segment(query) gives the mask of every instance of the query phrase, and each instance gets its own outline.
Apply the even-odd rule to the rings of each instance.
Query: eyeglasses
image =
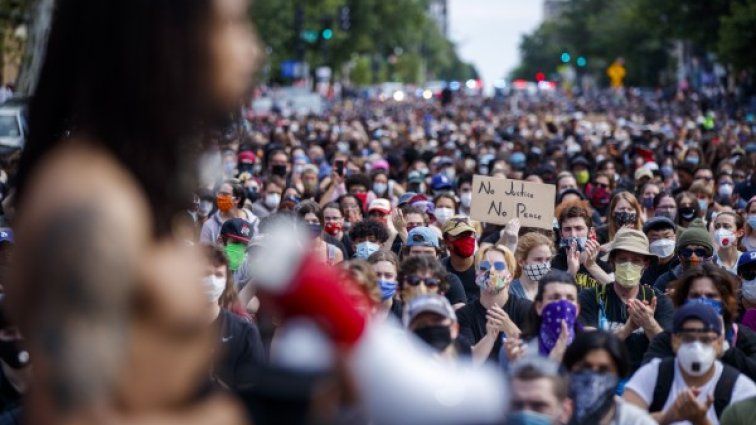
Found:
[[[479,270],[484,271],[489,271],[491,268],[491,262],[487,260],[484,260],[479,263]],[[506,270],[506,263],[502,261],[494,261],[493,264],[494,269],[498,271],[502,271]]]
[[[410,275],[405,277],[405,282],[412,286],[417,286],[421,283],[424,283],[428,287],[437,287],[440,283],[440,279],[431,277],[430,278],[426,278],[416,275]]]
[[[690,258],[695,254],[698,258],[703,258],[707,256],[707,250],[703,248],[689,249],[691,248],[684,248],[679,251],[679,255],[684,258]]]

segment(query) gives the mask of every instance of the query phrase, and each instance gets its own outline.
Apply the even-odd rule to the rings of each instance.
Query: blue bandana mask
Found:
[[[563,320],[566,321],[569,334],[568,337],[568,344],[572,342],[575,336],[574,329],[577,316],[577,309],[574,303],[567,300],[559,300],[547,304],[543,309],[541,316],[541,324],[539,332],[539,353],[547,357],[556,344],[561,332],[561,324]]]
[[[528,410],[522,410],[508,415],[506,423],[508,425],[551,425],[556,422],[550,417],[541,413]]]
[[[600,423],[601,419],[612,405],[614,400],[618,379],[614,374],[608,373],[598,373],[591,371],[585,371],[571,374],[569,382],[570,395],[573,400],[575,409],[574,416],[575,422],[579,424],[590,423]]]

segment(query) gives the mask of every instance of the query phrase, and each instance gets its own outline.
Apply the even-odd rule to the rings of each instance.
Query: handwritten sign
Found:
[[[473,179],[471,211],[471,217],[480,221],[504,225],[512,219],[519,219],[522,226],[543,228],[551,230],[553,225],[555,190],[555,186],[553,185],[475,175]]]

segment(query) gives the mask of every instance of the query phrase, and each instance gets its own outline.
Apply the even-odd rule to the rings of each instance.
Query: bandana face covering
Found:
[[[538,282],[542,278],[550,271],[551,267],[549,261],[544,263],[536,264],[527,264],[523,266],[523,270],[524,270],[528,278],[534,282]]]
[[[615,375],[608,373],[598,373],[591,371],[585,371],[571,374],[570,379],[570,393],[575,406],[574,418],[576,424],[589,424],[600,423],[601,418],[604,416],[613,403],[618,379]]]
[[[539,332],[539,353],[544,356],[548,356],[554,347],[561,333],[561,321],[566,321],[569,334],[568,337],[568,345],[572,342],[575,336],[574,330],[577,314],[577,309],[574,303],[567,300],[560,300],[549,303],[545,306],[541,315],[541,324]]]

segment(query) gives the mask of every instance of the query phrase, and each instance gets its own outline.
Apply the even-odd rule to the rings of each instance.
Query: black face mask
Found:
[[[256,189],[252,188],[246,188],[246,197],[251,201],[249,202],[255,203],[259,198],[259,194]]]
[[[439,352],[444,350],[450,345],[452,341],[450,328],[448,326],[438,325],[436,326],[428,326],[415,330],[414,332],[419,338]]]
[[[636,220],[636,213],[622,212],[615,212],[613,216],[614,221],[617,227],[621,227],[628,224],[634,224]]]
[[[681,218],[686,221],[692,221],[695,216],[695,209],[692,207],[682,207],[680,208],[679,209],[679,213]]]
[[[0,359],[13,369],[21,369],[27,366],[30,360],[28,351],[22,347],[22,340],[13,340],[9,341],[0,341]]]

